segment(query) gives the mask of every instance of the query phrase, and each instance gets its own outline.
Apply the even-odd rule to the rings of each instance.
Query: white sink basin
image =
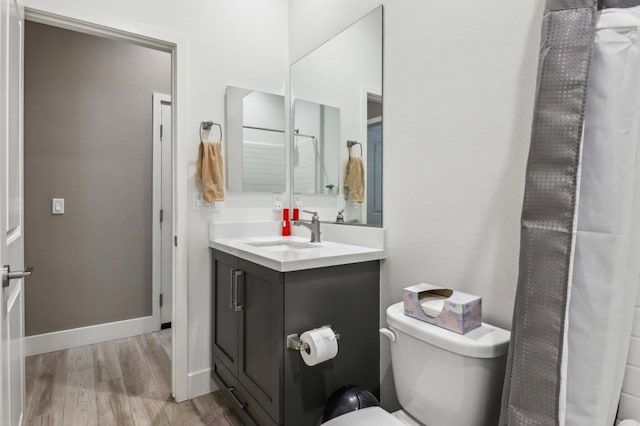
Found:
[[[255,247],[265,249],[271,251],[280,252],[292,250],[302,250],[306,249],[317,248],[321,246],[316,243],[309,243],[296,241],[282,240],[278,240],[274,241],[256,242],[248,243],[246,244]]]

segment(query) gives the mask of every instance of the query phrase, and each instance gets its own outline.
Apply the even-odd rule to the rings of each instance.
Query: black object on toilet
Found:
[[[321,422],[323,423],[344,414],[368,407],[379,406],[379,402],[375,396],[369,391],[354,385],[346,385],[332,392],[325,405],[323,416]]]

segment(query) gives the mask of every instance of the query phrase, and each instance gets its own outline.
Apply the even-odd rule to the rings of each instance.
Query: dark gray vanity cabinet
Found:
[[[348,384],[357,384],[379,395],[379,261],[375,261],[282,273],[212,249],[212,377],[227,396],[235,411],[245,424],[306,426],[315,426],[322,413],[326,399],[333,390]],[[338,355],[334,359],[311,367],[306,365],[298,352],[284,347],[287,334],[298,334],[323,325],[331,325],[340,335]]]

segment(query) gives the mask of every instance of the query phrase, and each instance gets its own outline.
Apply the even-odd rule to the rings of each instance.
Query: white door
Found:
[[[163,220],[161,224],[161,232],[162,236],[161,241],[162,246],[161,251],[162,265],[161,292],[162,296],[161,317],[162,324],[170,324],[172,320],[172,248],[173,244],[172,237],[172,225],[173,221],[172,210],[172,113],[170,100],[161,102],[161,122],[162,130],[161,135],[162,157],[162,202]]]
[[[382,131],[382,121],[374,120],[375,122],[368,125],[367,134],[367,171],[366,176],[367,180],[366,184],[367,222],[368,225],[382,226],[382,177],[383,169],[382,152],[383,148]]]
[[[0,379],[1,383],[0,418],[3,425],[17,425],[21,424],[24,408],[24,358],[23,349],[24,327],[24,258],[23,169],[22,98],[23,87],[22,78],[24,16],[22,7],[17,0],[0,0],[1,7],[0,36],[0,140],[0,267],[2,267],[2,283],[0,303]]]
[[[158,328],[168,326],[172,320],[172,292],[173,274],[172,263],[173,235],[172,225],[173,221],[172,206],[172,118],[171,95],[153,93],[153,194],[154,214],[158,212],[158,221],[154,219],[153,242],[154,305],[153,314]]]

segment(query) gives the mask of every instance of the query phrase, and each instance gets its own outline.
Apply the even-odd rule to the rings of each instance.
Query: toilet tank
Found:
[[[391,343],[391,356],[394,380],[398,399],[404,410],[417,420],[428,426],[462,426],[497,425],[499,420],[501,393],[503,384],[510,333],[506,330],[483,323],[481,327],[463,335],[438,327],[404,315],[404,303],[400,302],[387,308],[387,323],[396,336],[396,341]]]

